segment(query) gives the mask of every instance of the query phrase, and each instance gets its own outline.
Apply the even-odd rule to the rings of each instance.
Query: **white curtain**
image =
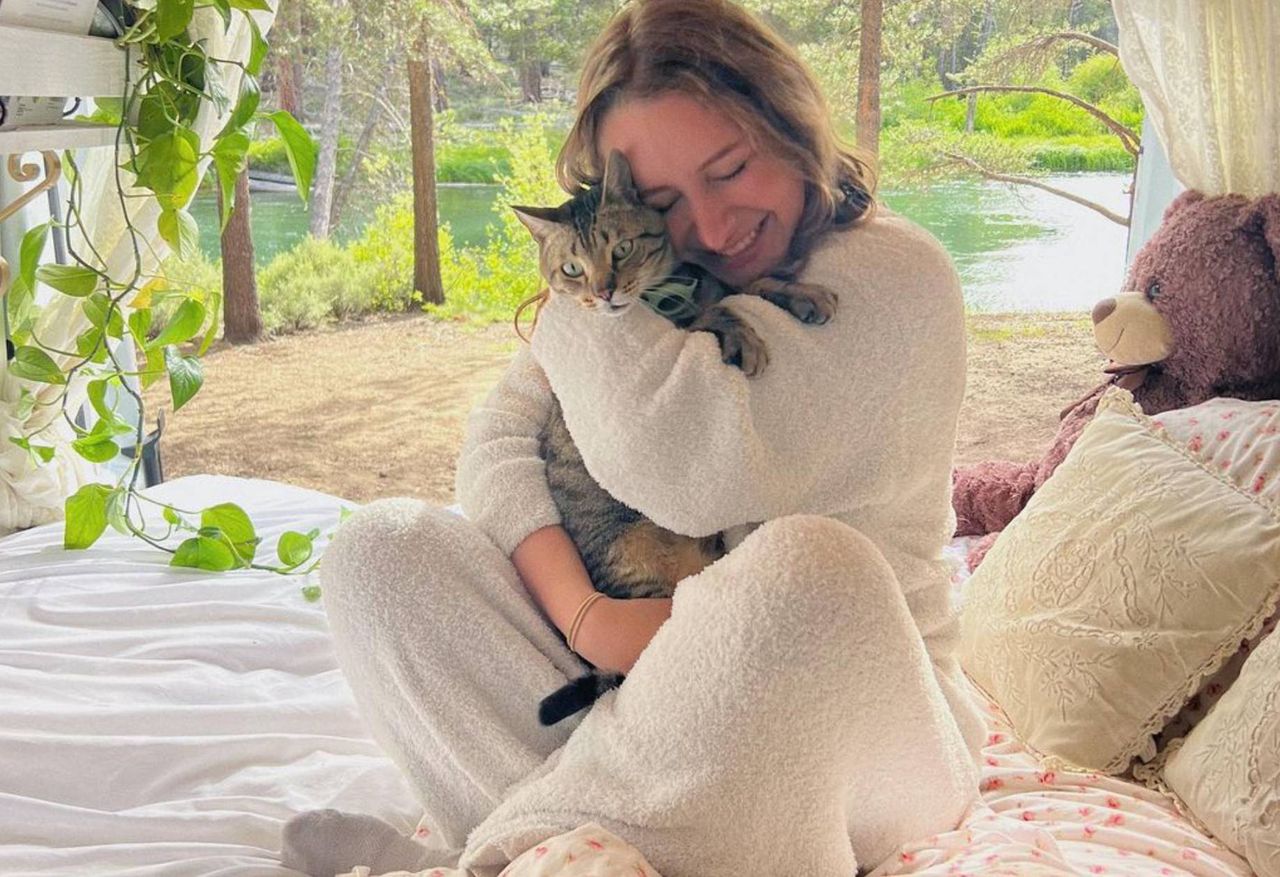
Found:
[[[17,418],[17,405],[24,386],[42,403],[57,399],[62,387],[20,380],[0,371],[0,534],[62,518],[64,500],[87,482],[107,479],[69,446],[74,434],[62,419],[60,406],[38,406],[26,419]],[[128,276],[134,266],[134,254],[115,186],[117,157],[111,147],[82,150],[77,157],[83,181],[82,216],[85,235],[105,261],[106,272],[117,277]],[[34,331],[45,345],[62,350],[74,349],[74,340],[88,325],[79,300],[42,288],[38,299],[44,303]],[[233,15],[231,28],[224,33],[221,16],[208,7],[196,10],[191,36],[204,40],[209,56],[246,61],[250,52],[251,30],[243,14]],[[152,198],[127,198],[133,225],[152,237],[142,243],[142,270],[153,274],[169,248],[154,232],[159,209]],[[35,466],[26,452],[6,440],[9,436],[26,435],[52,422],[52,426],[32,442],[56,447],[54,462]],[[223,114],[206,103],[195,126],[205,149],[225,122],[232,106]],[[9,241],[21,237],[23,224],[29,227],[49,217],[33,204],[4,228]],[[240,67],[220,64],[224,89],[234,103],[242,75]],[[85,400],[87,379],[78,379],[69,392],[67,410],[74,413]],[[268,31],[275,13],[255,12],[253,16],[264,34]],[[71,243],[83,257],[90,251],[88,243],[73,232]],[[14,185],[8,185],[6,202],[13,200]],[[202,229],[203,234],[217,234],[217,229]],[[51,246],[44,259],[51,261]]]
[[[1254,197],[1280,190],[1280,103],[1275,96],[1280,83],[1280,0],[1112,0],[1119,28],[1120,58],[1127,73],[1140,92],[1152,122],[1165,147],[1174,173],[1184,186],[1212,195],[1232,192]]]

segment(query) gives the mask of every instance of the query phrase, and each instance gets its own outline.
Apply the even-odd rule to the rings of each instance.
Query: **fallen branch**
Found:
[[[1048,48],[1057,42],[1072,41],[1084,42],[1098,50],[1118,57],[1118,50],[1117,46],[1107,41],[1089,34],[1080,32],[1068,31],[1046,34],[1031,40],[1025,45],[1042,50]]]
[[[1098,119],[1121,140],[1123,146],[1136,158],[1140,150],[1138,134],[1093,105],[1071,94],[1037,86],[991,85],[978,85],[946,92],[929,97],[927,101],[932,102],[939,99],[983,92],[998,92],[1037,93],[1046,94],[1069,102],[1083,109]]]
[[[1099,204],[1090,200],[1044,183],[1029,177],[1004,174],[989,170],[970,157],[945,151],[944,156],[953,161],[965,164],[985,178],[997,181],[1036,187],[1054,194],[1095,211],[1121,226],[1129,227],[1130,223],[1127,218],[1111,211]]]

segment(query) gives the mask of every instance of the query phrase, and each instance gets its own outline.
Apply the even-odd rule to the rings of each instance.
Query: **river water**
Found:
[[[936,235],[952,255],[963,283],[966,302],[971,309],[990,312],[1089,311],[1095,302],[1120,290],[1124,276],[1126,229],[1091,210],[1039,189],[1000,183],[964,180],[941,183],[924,188],[884,190],[880,196],[891,209],[916,221]],[[262,265],[280,250],[289,248],[307,234],[307,213],[292,193],[254,192],[252,219],[257,261]],[[460,243],[479,242],[493,219],[492,208],[498,189],[492,186],[440,186],[439,195],[441,219],[450,223]],[[1090,199],[1124,216],[1128,211],[1129,174],[1064,174],[1041,178],[1046,183]],[[217,258],[217,239],[209,230],[216,227],[211,199],[200,196],[192,210],[202,230],[202,246],[209,257]],[[362,220],[357,218],[337,232],[340,240],[358,234]]]

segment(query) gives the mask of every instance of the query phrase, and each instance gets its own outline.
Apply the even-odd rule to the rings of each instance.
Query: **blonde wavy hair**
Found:
[[[599,181],[604,167],[596,142],[600,123],[610,109],[628,99],[653,97],[673,90],[693,96],[726,115],[742,129],[754,147],[792,164],[805,180],[805,206],[791,242],[787,268],[796,269],[819,236],[831,228],[849,225],[873,212],[876,177],[872,161],[836,135],[827,102],[813,74],[794,49],[766,25],[729,0],[632,0],[615,14],[587,51],[577,93],[577,118],[557,159],[556,173],[561,186],[570,193]]]

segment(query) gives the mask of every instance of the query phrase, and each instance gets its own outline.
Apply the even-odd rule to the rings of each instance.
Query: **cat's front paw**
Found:
[[[770,297],[775,304],[779,304],[803,322],[809,324],[825,324],[834,317],[838,304],[838,295],[822,285],[793,282],[786,285],[785,290]]]
[[[716,305],[703,312],[689,328],[693,331],[708,331],[715,335],[720,344],[722,362],[739,367],[748,377],[758,376],[767,366],[769,359],[767,346],[757,332],[724,305]]]
[[[732,328],[716,333],[719,339],[722,353],[722,362],[739,367],[747,377],[755,377],[762,373],[768,364],[769,358],[767,346],[757,333],[744,323],[739,323]]]

